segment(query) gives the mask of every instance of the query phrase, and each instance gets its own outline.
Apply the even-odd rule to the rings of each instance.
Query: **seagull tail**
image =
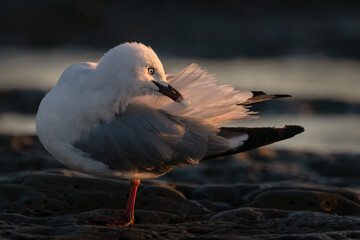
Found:
[[[250,128],[240,127],[236,128],[224,127],[220,128],[220,132],[217,134],[228,139],[232,139],[237,136],[246,134],[249,137],[243,143],[243,144],[237,147],[222,153],[214,155],[207,157],[221,156],[225,156],[234,154],[246,151],[270,144],[293,137],[294,136],[303,132],[304,130],[303,126],[291,125],[286,125],[285,127],[281,128],[266,127],[258,128]]]

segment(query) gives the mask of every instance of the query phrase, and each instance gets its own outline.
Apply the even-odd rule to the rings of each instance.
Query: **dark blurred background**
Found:
[[[194,61],[217,77],[220,83],[233,84],[237,89],[292,94],[294,98],[267,102],[253,106],[252,110],[259,111],[260,119],[234,124],[245,126],[282,126],[286,124],[304,125],[306,132],[297,137],[271,146],[275,147],[328,152],[360,152],[360,58],[360,1],[343,0],[316,1],[278,1],[274,0],[212,1],[138,0],[125,1],[63,0],[16,0],[0,2],[0,134],[35,134],[34,118],[39,104],[46,91],[53,87],[64,70],[75,62],[96,61],[109,49],[123,42],[136,41],[152,46],[164,64],[166,72],[176,73]]]
[[[141,41],[166,55],[185,56],[194,56],[208,58],[225,58],[242,56],[253,57],[262,57],[292,55],[322,55],[332,57],[341,57],[360,58],[360,1],[343,0],[333,1],[302,1],[298,0],[286,1],[253,0],[233,1],[229,0],[213,1],[138,0],[124,1],[111,1],[79,0],[75,1],[59,0],[17,0],[15,1],[1,1],[0,8],[2,19],[0,26],[1,35],[0,44],[6,46],[49,47],[71,45],[105,49],[126,41]]]

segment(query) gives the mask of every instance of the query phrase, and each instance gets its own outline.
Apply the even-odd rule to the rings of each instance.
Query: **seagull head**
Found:
[[[119,90],[121,95],[130,99],[137,96],[154,95],[164,95],[177,102],[181,102],[183,99],[182,95],[175,89],[169,85],[166,79],[166,75],[162,64],[155,52],[149,47],[141,43],[132,42],[121,44],[107,52],[100,60],[96,70],[100,76],[106,76],[107,81],[111,81],[111,86]]]

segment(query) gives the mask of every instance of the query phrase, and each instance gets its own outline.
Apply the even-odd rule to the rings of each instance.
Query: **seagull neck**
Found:
[[[97,70],[93,76],[98,79],[100,78],[103,79],[101,85],[98,83],[94,84],[93,88],[94,92],[98,93],[100,87],[102,94],[102,96],[96,100],[101,99],[102,103],[93,102],[96,105],[102,105],[101,108],[110,110],[112,116],[110,118],[119,113],[125,112],[127,107],[129,103],[133,97],[130,93],[134,92],[130,84],[125,84],[128,82],[119,80],[120,81],[114,81],[114,79],[126,79],[126,77],[116,73],[108,71],[106,76],[103,73],[106,69],[99,67],[101,65],[98,65]],[[110,120],[108,119],[101,119],[104,120]]]

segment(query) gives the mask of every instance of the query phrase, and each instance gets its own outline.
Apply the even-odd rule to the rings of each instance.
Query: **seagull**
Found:
[[[107,52],[97,63],[85,62],[74,64],[64,71],[55,87],[45,95],[40,104],[36,118],[36,127],[38,136],[45,149],[55,158],[69,168],[86,173],[114,178],[130,179],[131,187],[128,202],[123,216],[111,218],[93,218],[90,222],[116,227],[128,227],[134,223],[134,212],[136,193],[141,179],[156,178],[170,171],[177,166],[195,165],[205,158],[230,155],[249,150],[291,137],[304,131],[301,126],[289,125],[282,128],[267,128],[219,127],[225,123],[257,118],[249,109],[249,104],[278,98],[291,97],[287,95],[268,95],[263,92],[239,91],[228,85],[218,85],[215,76],[208,73],[195,64],[190,65],[176,75],[166,74],[162,64],[155,52],[149,47],[141,43],[132,42],[118,45]]]

